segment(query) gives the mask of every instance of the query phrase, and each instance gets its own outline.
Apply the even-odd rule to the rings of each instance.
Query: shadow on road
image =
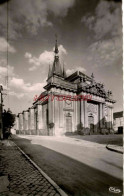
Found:
[[[99,170],[77,161],[71,158],[59,153],[47,148],[37,144],[31,144],[31,140],[29,139],[20,138],[14,135],[13,140],[30,158],[45,172],[70,196],[108,196],[115,195],[115,193],[110,192],[109,189],[110,187],[114,187],[118,188],[122,191],[122,180],[119,179],[110,175]],[[118,196],[122,196],[122,192],[118,194]]]
[[[66,137],[74,138],[78,140],[79,139],[83,140],[97,143],[102,144],[107,144],[105,145],[109,144],[113,144],[116,145],[123,146],[123,135],[121,134],[114,134],[112,135],[69,135]]]
[[[119,167],[119,166],[112,162],[107,161],[103,159],[101,159],[102,161],[110,165],[115,167],[116,168],[117,168],[121,170],[123,170],[123,167]]]

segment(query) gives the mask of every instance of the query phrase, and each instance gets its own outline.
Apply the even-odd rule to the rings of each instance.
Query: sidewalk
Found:
[[[110,145],[110,144],[106,146],[107,149],[118,153],[123,154],[123,146],[114,145]]]
[[[26,158],[18,149],[16,145],[10,140],[6,141],[0,141],[0,196],[21,196],[19,195],[26,196],[61,196],[60,192],[41,174]]]
[[[31,143],[35,144],[35,140],[36,142],[39,141],[43,140],[46,141],[55,141],[63,143],[72,144],[85,147],[92,148],[102,148],[104,149],[106,145],[107,144],[101,144],[93,142],[80,139],[73,138],[65,136],[47,136],[31,135],[19,135],[17,136],[21,138],[30,139],[31,141]]]

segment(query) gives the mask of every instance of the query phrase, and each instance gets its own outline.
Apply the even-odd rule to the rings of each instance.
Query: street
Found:
[[[73,138],[61,137],[36,136],[22,135],[18,137],[14,137],[13,141],[40,167],[49,176],[69,195],[81,196],[102,195],[106,196],[107,195],[115,195],[115,193],[110,192],[109,189],[111,187],[119,188],[121,191],[118,195],[122,195],[122,161],[122,155],[115,152],[111,152],[105,148],[105,144],[100,144]]]

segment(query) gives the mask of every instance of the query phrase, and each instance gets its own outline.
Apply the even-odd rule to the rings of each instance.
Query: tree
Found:
[[[13,114],[12,113],[9,108],[7,112],[5,109],[2,116],[3,124],[3,137],[7,139],[8,139],[8,138],[11,134],[11,129],[14,125],[15,119],[15,115]]]

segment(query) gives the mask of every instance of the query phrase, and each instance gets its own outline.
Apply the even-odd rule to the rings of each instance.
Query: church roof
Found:
[[[44,87],[45,90],[49,90],[50,88],[54,87],[65,90],[70,91],[77,93],[85,92],[90,94],[98,96],[104,98],[105,100],[106,101],[114,103],[116,102],[112,99],[112,92],[110,91],[107,92],[104,87],[104,85],[95,81],[93,73],[89,76],[85,74],[78,70],[67,77],[65,69],[63,64],[63,70],[59,59],[59,52],[57,40],[56,38],[55,44],[55,48],[54,53],[55,53],[54,60],[52,67],[49,66],[49,70],[48,74],[47,85],[45,86]]]
[[[91,81],[91,77],[88,76],[80,71],[77,71],[67,77],[66,80],[72,82],[78,78],[86,77],[85,78],[90,81]]]

